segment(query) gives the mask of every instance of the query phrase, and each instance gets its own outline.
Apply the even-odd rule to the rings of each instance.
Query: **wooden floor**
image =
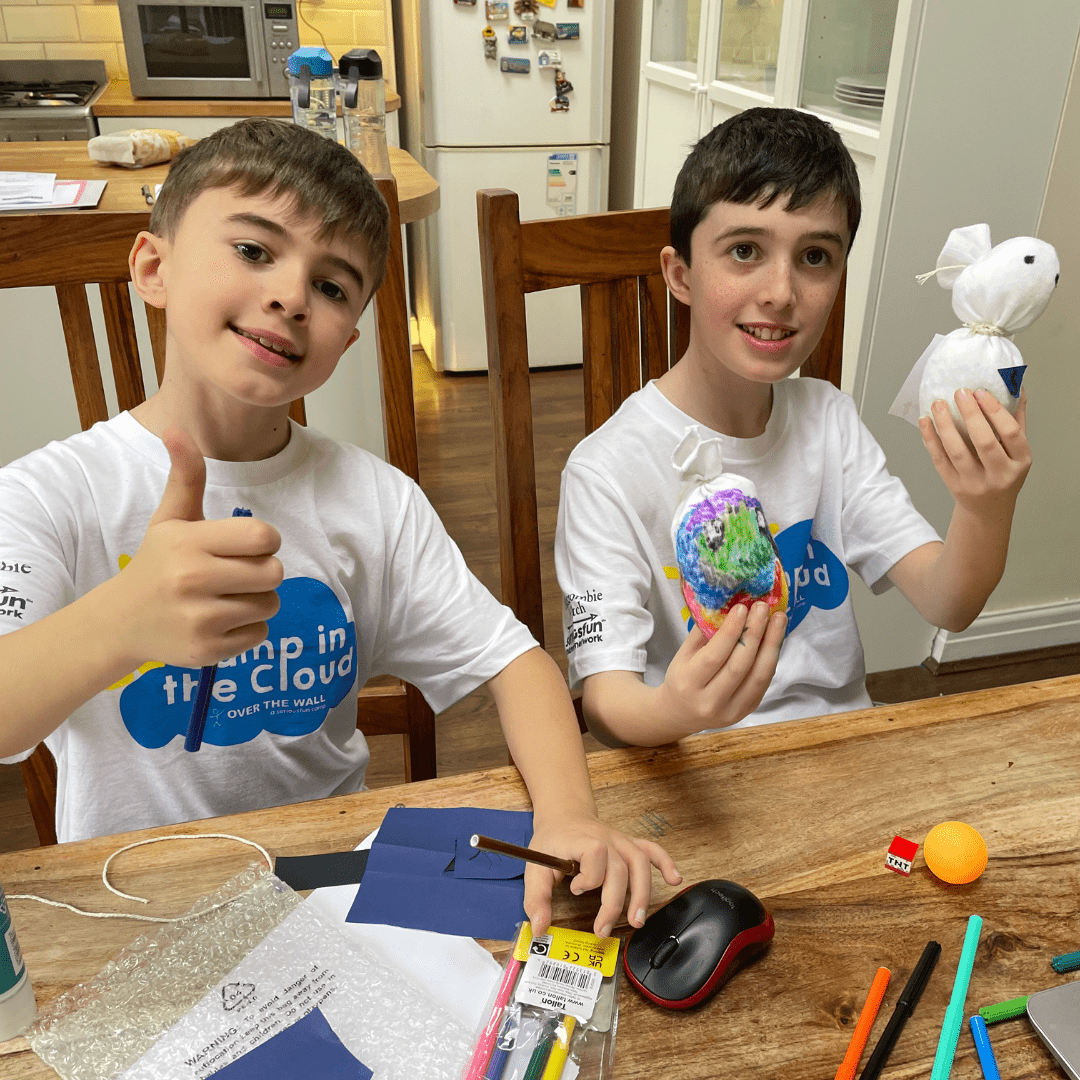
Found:
[[[491,425],[486,375],[437,375],[420,352],[416,354],[414,370],[417,404],[421,483],[473,571],[496,596],[500,594]],[[551,558],[561,470],[570,451],[584,434],[581,370],[572,369],[535,372],[533,378],[538,497],[545,579],[546,644],[565,674],[566,660],[561,647],[561,604]],[[984,663],[970,670],[942,670],[934,674],[923,667],[876,673],[867,680],[874,701],[892,702],[1080,672],[1080,646],[1013,656],[1008,664]],[[507,754],[494,706],[481,689],[437,717],[438,774],[443,776],[506,763]],[[0,851],[36,846],[36,835],[27,811],[18,766],[0,766]],[[404,780],[401,738],[392,735],[372,738],[372,760],[368,775],[368,785],[375,788]],[[599,746],[587,736],[587,749]]]

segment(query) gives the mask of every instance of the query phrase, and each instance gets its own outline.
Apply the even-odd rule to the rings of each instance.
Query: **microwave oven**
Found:
[[[289,98],[287,58],[299,45],[295,0],[243,0],[206,0],[199,4],[181,4],[147,0],[119,0],[118,5],[132,94],[137,97],[170,98]]]

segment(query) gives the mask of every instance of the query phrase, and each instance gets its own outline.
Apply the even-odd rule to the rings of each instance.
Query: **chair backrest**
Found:
[[[496,484],[503,600],[541,643],[545,643],[525,300],[525,294],[568,286],[581,286],[585,430],[590,433],[607,420],[629,395],[662,374],[684,353],[689,341],[689,309],[669,295],[660,270],[660,252],[669,242],[668,208],[624,211],[520,222],[517,193],[503,189],[486,189],[476,193],[488,352],[489,383],[495,432]],[[827,379],[839,387],[843,338],[844,282],[820,343],[801,368],[801,375]]]
[[[31,214],[0,217],[0,287],[53,286],[56,290],[82,429],[109,417],[86,288],[90,283],[99,285],[118,405],[123,411],[143,402],[146,396],[129,292],[128,255],[136,234],[149,225],[149,212]],[[386,275],[374,302],[388,460],[417,481],[419,473],[412,380],[412,361],[396,183],[389,176],[377,180],[391,213],[390,246]],[[436,771],[434,716],[421,694],[412,686],[385,679],[361,693],[358,703],[358,727],[367,735],[396,734],[404,735],[407,780],[432,779]],[[40,842],[55,842],[56,766],[43,743],[23,766],[23,778]],[[155,368],[159,386],[165,369],[165,312],[146,305]],[[289,414],[300,423],[306,423],[304,402],[293,402]]]

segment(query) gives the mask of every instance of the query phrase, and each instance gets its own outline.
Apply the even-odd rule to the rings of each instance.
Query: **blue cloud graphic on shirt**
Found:
[[[787,634],[791,633],[815,607],[828,610],[838,607],[848,595],[849,583],[847,571],[840,559],[822,542],[811,538],[812,519],[806,519],[791,526],[778,534],[775,538],[789,585],[788,621]]]
[[[279,586],[280,610],[268,623],[268,636],[258,647],[219,664],[202,742],[223,747],[252,741],[262,730],[281,736],[303,736],[319,728],[332,708],[342,701],[355,683],[356,636],[354,623],[348,621],[341,603],[327,585],[311,578],[289,578]],[[150,668],[123,689],[120,699],[121,718],[132,737],[142,746],[156,750],[186,732],[200,673],[199,669],[164,666]]]

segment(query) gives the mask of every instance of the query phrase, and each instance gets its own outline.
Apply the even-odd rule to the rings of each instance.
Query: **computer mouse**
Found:
[[[746,888],[727,879],[704,880],[683,890],[646,919],[643,925],[631,934],[624,952],[624,969],[632,984],[651,1001],[666,1008],[679,1009],[695,1006],[716,992],[739,967],[763,950],[775,934],[774,920],[759,899]]]

